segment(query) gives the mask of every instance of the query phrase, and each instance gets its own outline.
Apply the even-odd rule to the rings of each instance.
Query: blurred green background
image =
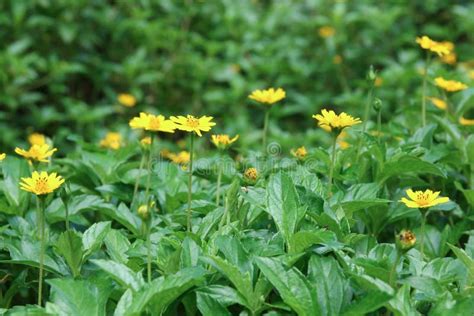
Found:
[[[287,99],[272,109],[274,134],[305,133],[306,129],[316,127],[311,115],[328,105],[355,115],[362,116],[368,88],[366,77],[370,64],[378,71],[379,81],[376,94],[383,102],[385,122],[399,112],[402,106],[418,113],[421,79],[419,72],[423,64],[424,53],[415,42],[416,36],[426,34],[437,40],[449,40],[456,44],[459,64],[434,66],[434,71],[472,84],[465,64],[473,58],[474,4],[467,1],[426,0],[414,1],[332,1],[328,0],[280,1],[234,0],[206,1],[139,0],[133,1],[74,0],[2,0],[0,6],[0,151],[11,152],[13,147],[26,143],[26,136],[34,131],[46,134],[64,151],[70,150],[76,139],[95,142],[108,130],[128,130],[127,121],[142,110],[168,115],[179,114],[214,115],[218,124],[215,131],[248,135],[249,142],[256,138],[253,131],[262,125],[263,112],[246,97],[252,90],[270,87],[283,87],[287,92]],[[137,105],[130,109],[117,103],[118,93],[129,93],[137,97]],[[321,27],[331,27],[335,33],[328,36]],[[453,73],[454,66],[465,70]]]

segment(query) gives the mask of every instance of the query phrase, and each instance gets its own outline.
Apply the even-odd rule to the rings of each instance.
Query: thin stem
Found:
[[[378,109],[377,120],[377,128],[378,134],[377,132],[378,137],[378,141],[380,144],[381,132],[381,128],[382,124],[381,120],[382,114],[381,108],[379,111]]]
[[[217,188],[216,191],[216,205],[218,206],[220,202],[220,191],[221,185],[222,171],[222,167],[220,162],[218,165]]]
[[[262,140],[263,144],[262,143],[263,148],[263,152],[265,156],[266,154],[267,139],[268,127],[270,110],[268,107],[265,111],[264,123]]]
[[[43,283],[44,263],[45,241],[45,229],[44,206],[44,198],[37,196],[38,217],[40,245],[39,264],[39,269],[38,292],[38,306],[42,306]]]
[[[431,56],[428,52],[425,64],[424,72],[423,77],[423,82],[422,99],[421,118],[422,122],[422,126],[425,127],[426,125],[426,92],[427,84],[428,70]]]
[[[66,231],[69,231],[70,230],[69,217],[69,210],[68,203],[64,203],[65,209],[65,221]]]
[[[192,132],[190,136],[190,157],[189,168],[188,189],[188,198],[187,219],[187,231],[190,232],[192,231],[191,222],[191,213],[192,193],[192,183],[193,163],[194,139],[194,133]]]
[[[400,257],[401,259],[401,254],[399,250],[397,248],[397,253],[395,261],[391,269],[389,277],[389,284],[393,287],[395,287],[396,284],[395,283],[396,280],[395,279],[396,269],[399,263]]]
[[[144,152],[143,151],[140,164],[139,169],[138,175],[135,181],[133,194],[132,198],[131,207],[133,207],[138,190],[139,181],[141,177],[142,170],[144,165],[146,156]]]
[[[146,241],[147,251],[147,277],[148,283],[151,283],[152,278],[151,261],[151,236],[150,238],[151,232],[151,221],[152,223],[151,215],[151,211],[149,211],[149,215],[150,217],[149,222],[145,224],[147,227],[147,233],[146,231],[147,237]]]
[[[148,148],[147,167],[147,178],[145,192],[145,203],[149,208],[149,193],[151,184],[152,164],[152,157],[153,141],[153,137],[151,137],[151,142],[149,150]]]
[[[427,210],[424,214],[422,213],[421,231],[420,246],[420,251],[423,259],[424,255],[424,247],[425,229],[426,221],[428,213],[428,211]]]
[[[336,155],[336,151],[337,135],[334,135],[333,139],[332,150],[332,154],[330,168],[329,172],[328,196],[331,197],[332,195],[332,187],[334,168]]]
[[[369,91],[367,97],[366,103],[365,105],[364,118],[362,131],[365,132],[366,130],[367,121],[369,120],[370,114],[370,108],[372,104],[373,95],[373,91],[374,85],[373,80],[370,85]]]

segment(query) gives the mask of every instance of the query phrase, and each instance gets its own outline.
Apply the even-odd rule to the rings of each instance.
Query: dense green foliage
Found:
[[[247,0],[197,1],[9,0],[0,3],[0,152],[8,155],[0,164],[0,314],[12,315],[388,315],[474,315],[474,146],[473,125],[458,122],[461,117],[474,119],[474,88],[447,94],[433,84],[434,78],[440,76],[473,85],[474,5],[444,1],[253,1]],[[144,134],[130,129],[128,121],[142,111],[166,115],[212,115],[217,125],[202,137],[196,137],[192,175],[192,232],[187,231],[188,167],[165,160],[165,151],[189,150],[188,135],[179,130],[172,134],[154,134],[149,172],[141,159],[149,153],[138,141]],[[42,306],[36,305],[41,249],[37,196],[20,189],[21,178],[30,176],[34,168],[59,173],[67,182],[46,198],[45,279]],[[448,100],[448,110],[441,110],[428,101],[427,125],[420,118],[426,52],[414,40],[424,34],[456,44],[457,64],[445,64],[433,53],[427,74],[426,95]],[[318,128],[312,116],[325,107],[360,117],[365,122],[349,128],[333,153],[331,146],[332,134]],[[14,146],[26,148],[28,134],[41,131],[58,150],[49,163],[33,164],[14,154]],[[284,87],[287,97],[271,107],[267,149],[261,146],[265,107],[247,98],[254,89]],[[408,188],[439,191],[451,201],[430,208],[428,213],[399,202]],[[225,133],[241,135],[228,151],[216,151],[209,140],[210,133]],[[404,253],[397,245],[398,233],[404,229],[413,230],[417,241],[415,247]],[[119,131],[123,137],[117,150],[101,148],[98,143],[108,131]],[[128,92],[138,99],[135,107],[120,106],[117,95]],[[302,160],[292,156],[289,150],[304,145],[308,152]],[[149,198],[152,202],[150,217],[140,216],[138,210]],[[243,175],[248,167],[256,168],[259,177],[254,181]],[[331,26],[335,34],[321,36],[323,26]],[[151,259],[151,276],[146,270]],[[328,176],[333,165],[334,177]]]

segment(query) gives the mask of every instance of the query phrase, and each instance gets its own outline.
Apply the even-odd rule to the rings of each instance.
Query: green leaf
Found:
[[[348,283],[345,279],[341,269],[335,259],[331,257],[325,257],[314,255],[310,258],[308,265],[308,277],[311,283],[315,287],[317,295],[318,304],[322,315],[340,315],[345,303],[344,301],[348,288]]]
[[[145,308],[150,304],[153,314],[160,315],[166,308],[170,304],[185,292],[191,288],[202,283],[206,271],[198,266],[191,268],[186,268],[181,270],[175,274],[153,280],[150,284],[146,284],[142,289],[136,292],[126,291],[120,300],[114,315],[117,316],[137,316],[142,315]]]
[[[256,257],[255,261],[259,268],[276,289],[285,303],[289,305],[299,316],[314,316],[323,315],[319,306],[316,300],[317,294],[315,289],[310,284],[304,275],[300,271],[295,268],[285,269],[280,261],[274,258],[270,258]]]
[[[386,180],[394,176],[398,176],[406,174],[412,175],[419,174],[431,174],[446,178],[446,175],[444,171],[440,169],[437,165],[424,161],[419,158],[412,156],[406,155],[397,158],[384,164],[383,168],[381,172],[377,178],[377,182],[380,184],[384,183]]]
[[[251,310],[255,311],[259,306],[258,298],[253,295],[253,286],[251,278],[249,272],[241,272],[238,267],[219,257],[215,256],[208,256],[201,259],[210,264],[225,276],[232,283],[239,293],[245,300],[245,306]]]
[[[22,209],[24,209],[30,193],[27,192],[20,189],[21,178],[30,176],[28,164],[25,159],[9,156],[1,162],[1,164],[3,171],[3,192],[8,201],[10,205],[16,207],[18,215],[22,214]]]
[[[89,315],[106,316],[106,306],[108,298],[112,290],[112,286],[106,279],[100,280],[96,280],[96,282],[91,282],[90,279],[86,280],[56,279],[51,279],[46,281],[51,285],[51,295],[50,300],[59,307],[64,315],[91,316]]]
[[[280,171],[279,173],[272,175],[269,180],[266,193],[267,201],[267,212],[271,215],[284,239],[288,242],[295,231],[298,223],[304,214],[304,209],[301,208],[298,195],[294,185],[290,177],[286,174]]]
[[[90,261],[96,265],[111,276],[115,280],[125,288],[130,288],[137,291],[145,284],[142,274],[133,272],[132,270],[123,264],[109,260],[99,259],[95,259]]]
[[[449,248],[453,251],[456,256],[463,264],[467,269],[468,271],[468,278],[469,276],[468,284],[471,284],[470,285],[474,284],[474,259],[468,256],[464,250],[457,247],[448,243]]]
[[[93,253],[100,248],[104,239],[109,231],[111,226],[111,222],[98,222],[89,227],[84,233],[82,238],[82,242],[84,249],[84,260]]]
[[[126,236],[122,232],[118,230],[111,229],[108,232],[105,239],[105,243],[107,250],[107,252],[112,259],[117,262],[125,264],[128,262],[128,257],[127,252],[130,247],[130,242]]]
[[[82,263],[83,253],[83,246],[81,237],[73,230],[69,230],[62,233],[59,237],[56,244],[56,251],[64,257],[68,265],[71,270],[73,276],[76,277],[80,275],[80,271]]]
[[[326,245],[331,248],[339,248],[343,246],[337,241],[337,237],[333,231],[321,229],[316,231],[300,231],[294,234],[291,238],[289,244],[289,249],[291,254],[296,254],[304,251],[308,248],[316,244]]]

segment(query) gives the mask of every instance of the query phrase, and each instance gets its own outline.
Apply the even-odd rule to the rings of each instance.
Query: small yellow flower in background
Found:
[[[447,41],[445,41],[440,43],[449,49],[450,53],[447,54],[440,57],[440,58],[442,62],[450,65],[454,65],[455,64],[457,60],[457,56],[455,52],[454,51],[454,47],[455,49],[454,43]]]
[[[189,132],[195,132],[199,137],[203,136],[201,132],[207,132],[211,130],[217,123],[213,122],[212,123],[213,117],[209,116],[204,116],[197,118],[191,115],[185,116],[170,116],[171,121],[175,124],[177,129]]]
[[[461,82],[453,80],[447,80],[441,77],[437,77],[436,79],[435,77],[435,84],[439,87],[449,92],[455,92],[467,89],[468,87],[467,85]]]
[[[46,139],[45,135],[38,133],[33,133],[29,135],[28,139],[29,143],[33,146],[34,145],[42,145],[46,144]]]
[[[257,180],[258,176],[258,172],[256,168],[251,167],[251,168],[246,169],[244,172],[244,179],[249,182],[253,183]]]
[[[117,99],[120,104],[126,107],[134,107],[136,104],[136,99],[133,95],[125,93],[123,93],[118,95]]]
[[[460,117],[459,119],[459,123],[464,126],[474,126],[474,119],[467,119],[463,117]]]
[[[334,111],[330,110],[323,109],[320,114],[315,115],[311,116],[318,121],[318,125],[322,128],[327,131],[332,131],[332,129],[336,129],[340,130],[346,127],[349,127],[361,123],[360,118],[355,118],[343,112],[341,114],[337,115]]]
[[[297,150],[291,149],[290,153],[296,158],[300,160],[304,160],[306,157],[308,153],[305,147],[303,146],[300,147],[296,149]]]
[[[48,162],[48,158],[52,156],[57,150],[57,148],[52,148],[51,150],[49,144],[44,144],[42,145],[34,145],[27,151],[23,149],[19,148],[15,148],[15,153],[29,160],[35,160],[41,162]]]
[[[338,54],[339,55],[335,55],[333,58],[333,64],[339,65],[340,64],[344,61],[343,60],[342,56]]]
[[[474,70],[471,70],[468,72],[469,78],[474,80]]]
[[[338,135],[337,140],[337,142],[339,146],[342,150],[344,150],[350,147],[350,143],[345,140],[346,139],[348,135],[346,131],[344,130]]]
[[[329,26],[323,26],[318,29],[318,33],[321,37],[326,38],[330,37],[334,35],[336,31],[333,27]]]
[[[2,161],[6,158],[6,154],[5,153],[1,153],[0,156],[0,161]]]
[[[375,79],[374,84],[374,86],[378,87],[382,86],[383,82],[383,79],[382,78],[377,76]]]
[[[149,137],[145,137],[140,140],[140,144],[145,147],[150,146],[152,142],[152,141],[151,137],[147,136]]]
[[[167,153],[166,158],[170,159],[173,163],[181,165],[185,165],[189,163],[190,161],[190,153],[187,151],[180,151],[180,152],[176,154],[174,153]]]
[[[21,178],[20,188],[25,191],[31,192],[37,195],[42,195],[51,193],[55,190],[60,187],[63,182],[64,184],[64,179],[56,173],[52,173],[48,175],[48,173],[43,171],[40,173],[36,171],[32,172],[32,177],[26,178]]]
[[[408,207],[411,208],[426,208],[440,204],[445,203],[449,201],[449,197],[439,197],[440,191],[434,192],[432,190],[420,191],[413,191],[411,188],[405,191],[407,195],[411,200],[404,197],[399,201],[402,202]]]
[[[445,110],[447,109],[447,103],[443,100],[439,98],[433,97],[427,97],[438,109]]]
[[[399,249],[403,251],[407,251],[414,247],[416,243],[416,237],[414,233],[412,231],[408,230],[402,230],[398,235],[396,240],[396,244]]]
[[[175,124],[170,120],[165,119],[164,115],[155,115],[141,112],[139,117],[135,117],[130,120],[129,125],[132,129],[143,129],[148,131],[174,133],[176,128]]]
[[[265,90],[254,90],[248,97],[251,99],[256,101],[260,103],[263,103],[271,105],[285,98],[286,96],[286,92],[281,88],[277,88],[276,91],[273,87]]]
[[[416,38],[416,42],[424,49],[429,50],[435,53],[439,56],[443,56],[448,54],[452,51],[449,49],[450,45],[445,43],[447,42],[438,42],[431,39],[427,36],[422,36],[421,38],[419,37]]]
[[[226,149],[230,147],[239,137],[239,135],[234,136],[236,137],[231,138],[226,134],[219,134],[217,135],[211,135],[211,140],[214,145],[219,149]]]
[[[115,150],[119,149],[121,147],[122,137],[119,133],[115,132],[108,132],[104,138],[100,141],[100,146],[105,148],[109,148]]]

